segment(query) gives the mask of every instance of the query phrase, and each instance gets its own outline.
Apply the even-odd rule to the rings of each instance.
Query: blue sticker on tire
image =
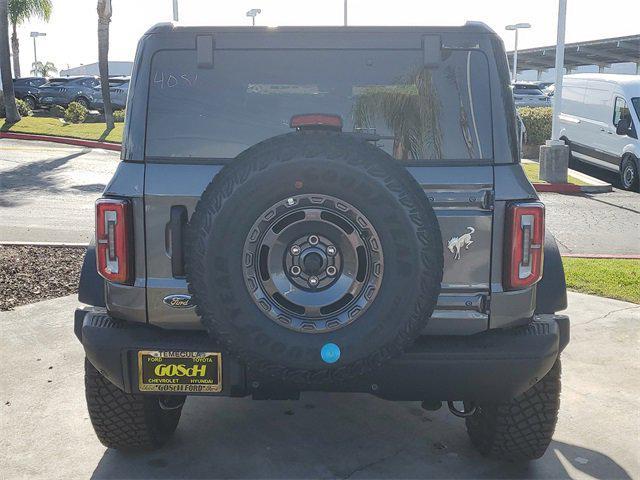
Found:
[[[341,354],[340,349],[336,344],[332,343],[326,343],[321,349],[321,357],[324,362],[330,364],[337,362],[339,359]]]

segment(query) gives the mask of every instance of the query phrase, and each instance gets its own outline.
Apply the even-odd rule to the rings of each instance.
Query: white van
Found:
[[[619,173],[622,185],[625,189],[639,191],[640,151],[640,142],[637,137],[640,130],[640,75],[593,74],[576,74],[564,76],[562,95],[562,112],[559,116],[561,128],[560,136],[571,148],[572,158]]]

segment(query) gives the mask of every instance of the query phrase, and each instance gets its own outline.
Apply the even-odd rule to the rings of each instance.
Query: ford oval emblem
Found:
[[[167,305],[173,308],[190,308],[194,307],[191,295],[181,294],[172,294],[164,297],[163,302]]]

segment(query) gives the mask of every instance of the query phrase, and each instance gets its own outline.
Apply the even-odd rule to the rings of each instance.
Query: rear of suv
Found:
[[[445,401],[453,414],[464,418],[472,442],[483,454],[524,461],[542,456],[551,440],[559,408],[560,354],[569,339],[569,318],[556,313],[566,308],[564,274],[555,242],[544,230],[544,208],[520,167],[514,105],[505,52],[499,37],[483,24],[471,23],[459,28],[232,28],[155,26],[139,42],[129,95],[121,164],[96,205],[96,244],[86,252],[78,298],[88,306],[75,312],[75,331],[86,352],[86,395],[90,416],[99,439],[107,446],[125,450],[163,445],[176,428],[184,402],[190,395],[292,399],[307,391],[366,392],[389,400],[422,402],[423,408],[436,409]]]

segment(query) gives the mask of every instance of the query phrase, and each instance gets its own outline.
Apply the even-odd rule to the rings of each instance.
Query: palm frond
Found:
[[[33,16],[49,22],[52,13],[53,7],[51,0],[8,0],[8,14],[11,24],[18,25],[26,21]]]

